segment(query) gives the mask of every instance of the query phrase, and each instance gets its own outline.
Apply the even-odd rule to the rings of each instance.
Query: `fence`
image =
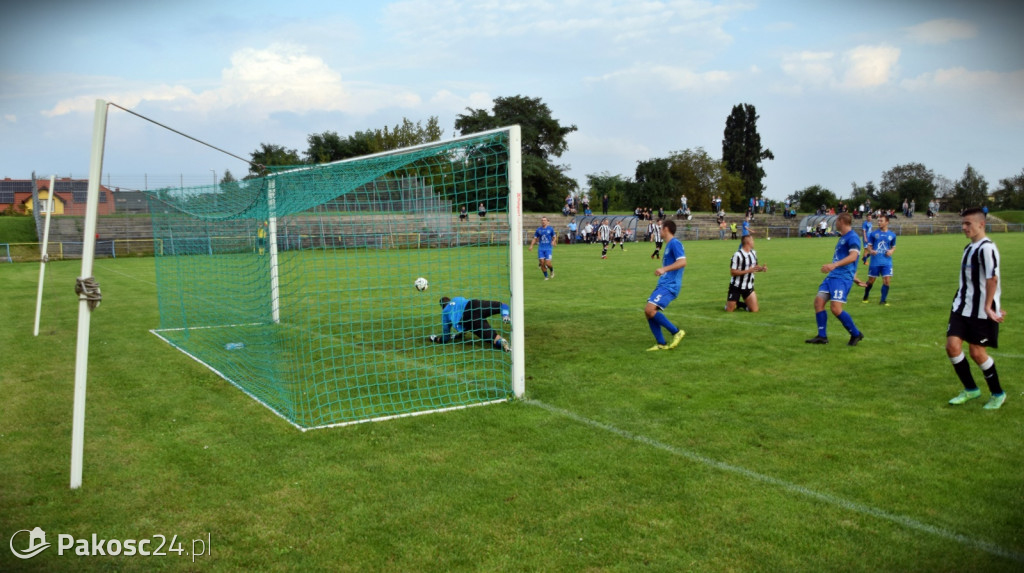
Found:
[[[96,242],[95,256],[99,258],[110,258],[140,256],[153,256],[155,248],[160,249],[159,242],[152,239],[116,239],[112,240],[100,240]],[[0,262],[27,262],[34,261],[38,262],[41,258],[41,243],[0,243]],[[81,259],[84,244],[80,241],[74,242],[64,241],[58,242],[50,241],[47,250],[48,260]]]

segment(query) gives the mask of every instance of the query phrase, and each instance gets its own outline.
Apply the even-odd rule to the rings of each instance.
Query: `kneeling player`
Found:
[[[757,264],[757,255],[754,249],[754,239],[752,235],[742,237],[741,248],[732,256],[730,272],[731,276],[725,309],[728,313],[738,309],[757,313],[759,309],[756,294],[754,290],[754,273],[767,271],[767,266]]]
[[[469,332],[492,344],[492,348],[510,352],[509,342],[494,331],[487,320],[491,316],[500,313],[504,322],[510,322],[510,307],[506,304],[495,301],[487,301],[460,297],[450,298],[446,296],[441,298],[439,302],[442,308],[442,335],[430,335],[429,339],[436,343],[448,343],[460,340],[464,333]]]

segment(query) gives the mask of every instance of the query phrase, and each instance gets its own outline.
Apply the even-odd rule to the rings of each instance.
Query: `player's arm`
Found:
[[[854,262],[859,258],[860,252],[858,248],[851,248],[847,256],[836,262],[827,264],[822,266],[821,271],[824,273],[828,273],[836,268],[850,264]]]
[[[532,247],[536,244],[538,240],[538,236],[535,234],[529,246],[528,245],[528,250],[532,250]]]
[[[658,268],[654,271],[657,276],[661,276],[669,272],[680,269],[685,268],[686,264],[686,260],[685,256],[678,259],[670,265]]]
[[[1005,315],[1005,310],[1001,311],[997,313],[993,308],[995,292],[999,285],[999,277],[995,275],[986,279],[986,289],[985,312],[990,319],[998,323],[1002,323]]]

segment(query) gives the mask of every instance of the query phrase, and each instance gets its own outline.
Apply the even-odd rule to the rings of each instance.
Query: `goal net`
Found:
[[[518,131],[516,127],[324,165],[281,168],[265,177],[202,187],[148,191],[154,230],[160,326],[153,332],[303,430],[492,403],[521,394],[522,350],[512,335],[522,324],[506,324],[498,314],[488,319],[494,331],[513,343],[511,354],[469,333],[449,344],[431,343],[430,335],[442,335],[442,296],[510,303],[521,317],[521,277],[520,212]],[[418,276],[430,281],[426,292],[413,287]]]

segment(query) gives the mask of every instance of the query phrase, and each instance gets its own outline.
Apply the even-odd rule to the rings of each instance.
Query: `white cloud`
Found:
[[[716,88],[726,85],[734,78],[731,73],[724,71],[718,71],[696,72],[687,68],[657,64],[639,64],[629,68],[618,70],[595,77],[586,78],[586,82],[607,82],[629,87],[634,90],[636,86],[645,86],[646,90],[652,86],[657,85],[672,91],[682,91],[699,89]]]
[[[914,78],[903,80],[900,85],[906,90],[917,93],[940,93],[946,95],[957,95],[969,98],[970,104],[975,107],[983,107],[999,115],[1017,120],[1024,120],[1024,102],[1019,95],[1024,92],[1024,70],[1003,73],[987,70],[970,70],[963,67],[955,67],[922,74]]]
[[[14,114],[5,114],[3,117],[4,122],[11,123],[17,123],[17,116]]]
[[[834,54],[830,52],[821,52],[804,51],[796,53],[788,54],[783,56],[781,66],[784,73],[792,78],[799,84],[808,84],[812,86],[825,86],[834,82],[835,74],[834,69]]]
[[[103,99],[130,108],[149,102],[163,103],[166,107],[200,113],[208,113],[237,109],[259,119],[277,112],[304,113],[314,111],[339,111],[357,114],[367,114],[390,107],[415,107],[421,103],[420,97],[410,90],[397,86],[343,81],[340,73],[330,68],[321,57],[309,54],[302,45],[274,44],[264,49],[246,48],[235,52],[231,58],[231,65],[222,71],[220,82],[210,89],[196,90],[182,85],[134,86],[138,82],[121,81],[119,87],[109,88],[105,92],[85,94],[61,100],[52,108],[42,112],[44,116],[53,117],[76,112],[92,112],[96,99]]]
[[[978,32],[977,26],[971,22],[954,19],[938,19],[928,21],[918,25],[907,28],[907,35],[912,41],[924,44],[943,44],[951,41],[969,39],[975,37]]]
[[[900,56],[900,49],[891,46],[882,45],[878,46],[858,46],[843,53],[840,59],[832,52],[824,51],[820,52],[804,51],[783,55],[780,65],[782,70],[796,84],[788,86],[782,91],[799,91],[804,87],[854,90],[872,88],[888,83],[892,78]]]
[[[842,84],[843,88],[854,89],[873,88],[889,82],[900,57],[900,49],[882,44],[881,46],[859,46],[849,51],[844,54],[844,62],[848,64]]]

